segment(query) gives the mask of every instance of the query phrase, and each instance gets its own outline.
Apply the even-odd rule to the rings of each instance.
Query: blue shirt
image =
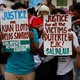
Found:
[[[30,0],[29,4],[30,2],[29,7],[34,7],[38,5],[38,4],[42,2],[42,0]]]
[[[29,52],[14,52],[16,53],[11,53],[8,59],[6,66],[6,72],[9,72],[15,74],[21,74],[21,75],[30,73],[34,71],[34,62],[33,55]],[[38,43],[38,35],[36,30],[33,30],[34,34],[34,42]]]

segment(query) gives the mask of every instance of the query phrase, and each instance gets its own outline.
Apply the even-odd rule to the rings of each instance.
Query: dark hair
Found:
[[[70,5],[72,6],[69,6],[69,11],[72,11],[73,13],[74,9],[74,5]]]
[[[9,1],[14,2],[16,0],[11,0]]]
[[[0,6],[3,5],[4,7],[5,9],[6,7],[6,5],[4,4],[0,4]]]
[[[33,14],[31,15],[35,14],[35,8],[33,6],[32,8],[28,8],[28,13]]]
[[[51,13],[52,14],[57,14],[59,12],[62,14],[66,14],[66,13],[63,9],[59,8],[54,9]]]
[[[80,15],[80,2],[76,3],[74,6],[74,10],[77,10]]]
[[[27,6],[26,6],[20,2],[16,3],[15,5],[13,5],[12,9],[17,9],[21,7],[25,9],[27,9]]]
[[[74,10],[80,10],[80,2],[79,2],[74,5]]]

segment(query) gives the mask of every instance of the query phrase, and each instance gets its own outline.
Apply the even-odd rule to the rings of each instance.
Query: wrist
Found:
[[[30,39],[30,42],[33,42],[33,39]]]

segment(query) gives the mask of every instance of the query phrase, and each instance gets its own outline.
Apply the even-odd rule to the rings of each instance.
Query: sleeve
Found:
[[[74,38],[73,43],[73,45],[77,48],[79,45],[78,39],[76,34],[74,33],[76,32],[72,32]]]
[[[34,39],[33,39],[35,43],[39,43],[38,34],[36,30],[37,29],[33,29],[34,35]]]

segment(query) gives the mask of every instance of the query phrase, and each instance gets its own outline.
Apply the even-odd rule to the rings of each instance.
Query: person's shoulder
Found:
[[[38,20],[38,17],[34,16],[33,17],[33,21],[36,20]]]
[[[73,16],[72,18],[72,22],[78,19],[76,16]]]
[[[33,32],[36,33],[38,31],[34,28],[33,27]]]
[[[77,37],[76,33],[73,31],[70,32],[72,33],[74,38]]]

